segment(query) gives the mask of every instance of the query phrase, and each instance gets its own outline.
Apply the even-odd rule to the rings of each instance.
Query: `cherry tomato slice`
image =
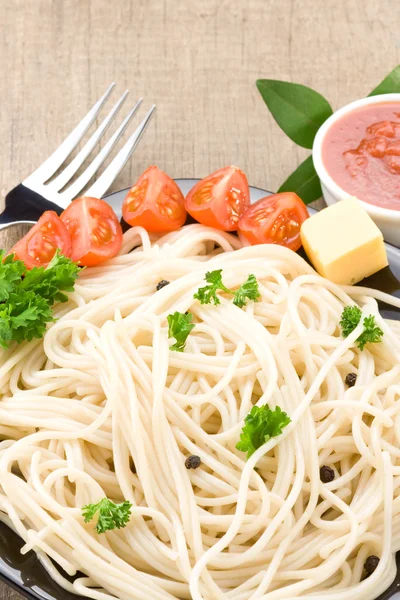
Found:
[[[58,215],[53,211],[46,211],[28,233],[15,245],[11,251],[19,260],[23,261],[28,269],[35,267],[47,266],[52,259],[57,249],[60,249],[63,255],[71,257],[71,240],[67,230],[64,224]]]
[[[198,182],[189,192],[185,201],[186,210],[196,220],[202,224],[226,231],[233,231],[237,229],[239,220],[250,204],[249,186],[245,174],[235,166],[228,166],[215,172]]]
[[[84,266],[94,266],[115,256],[119,251],[122,244],[122,229],[118,219],[112,208],[103,200],[91,197],[82,197],[73,201],[60,216],[71,237],[72,248],[71,259]]]
[[[283,192],[263,198],[251,205],[239,221],[238,231],[253,245],[267,243],[272,243],[285,246],[295,251],[301,247],[300,234],[300,229],[302,224],[309,216],[307,209],[302,201],[295,193],[289,192]]]
[[[184,205],[184,197],[177,184],[165,173],[156,166],[149,166],[142,174],[128,193],[124,201],[122,210],[124,220],[132,226],[141,226],[150,232],[166,232],[178,229],[185,223],[187,214]]]

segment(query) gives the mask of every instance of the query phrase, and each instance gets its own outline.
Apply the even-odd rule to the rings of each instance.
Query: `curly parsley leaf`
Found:
[[[244,284],[234,293],[233,303],[240,308],[246,305],[247,299],[257,302],[260,295],[258,283],[254,274],[249,274],[248,278]]]
[[[18,260],[14,260],[14,255],[9,255],[4,258],[5,252],[4,250],[0,250],[0,259],[1,263],[0,272],[0,302],[4,302],[8,299],[10,294],[15,288],[21,280],[22,276],[26,270],[26,268],[23,262]]]
[[[375,318],[373,315],[366,316],[363,321],[363,325],[364,329],[360,335],[356,340],[358,346],[362,351],[367,343],[378,343],[382,341],[383,331],[376,324]],[[343,310],[340,322],[343,337],[348,337],[360,322],[362,315],[361,309],[357,306],[346,306]]]
[[[13,332],[9,314],[6,309],[0,309],[0,347],[7,349],[9,344],[13,338]]]
[[[278,406],[273,410],[266,404],[262,406],[253,406],[250,412],[245,419],[245,423],[240,436],[240,440],[235,447],[242,452],[247,452],[247,460],[254,452],[271,438],[280,435],[282,431],[291,421],[290,417]]]
[[[68,258],[64,256],[57,250],[52,260],[47,267],[36,267],[26,272],[25,277],[20,285],[20,289],[26,289],[31,290],[43,297],[51,304],[58,302],[66,302],[68,298],[64,291],[73,292],[75,282],[80,272],[80,268]]]
[[[99,535],[100,534],[110,530],[124,528],[129,521],[131,513],[132,504],[128,501],[117,504],[107,498],[103,498],[101,501],[95,504],[90,504],[83,507],[82,512],[85,523],[90,522],[98,512],[98,519],[95,529]]]
[[[217,294],[218,290],[234,296],[233,303],[239,307],[242,307],[246,305],[247,299],[257,301],[260,296],[257,279],[253,274],[249,275],[247,280],[239,289],[235,291],[226,287],[223,283],[222,278],[222,269],[209,272],[206,272],[205,279],[209,285],[199,288],[193,297],[199,300],[201,304],[210,304],[212,302],[216,305],[220,304],[220,300]]]
[[[341,317],[340,324],[342,331],[343,337],[348,337],[352,332],[358,325],[361,319],[362,313],[361,309],[357,306],[346,306],[343,310]]]
[[[382,329],[376,325],[375,318],[372,314],[369,316],[364,318],[363,323],[364,329],[356,341],[360,350],[363,350],[367,343],[378,343],[382,341],[383,333]]]
[[[199,300],[201,304],[208,304],[212,302],[216,305],[220,304],[220,301],[217,295],[217,291],[223,291],[230,294],[233,293],[222,283],[222,269],[212,271],[206,273],[205,278],[206,281],[209,285],[199,288],[193,297]]]
[[[28,270],[23,262],[15,259],[13,254],[5,256],[5,252],[0,250],[0,346],[6,349],[11,341],[21,342],[43,337],[47,324],[53,320],[51,307],[56,302],[65,302],[68,298],[64,292],[73,291],[75,282],[79,272],[79,267],[68,258],[63,256],[58,249],[48,267],[38,267]]]
[[[168,326],[169,326],[168,333],[168,338],[175,338],[175,343],[170,346],[170,350],[174,350],[180,352],[184,350],[187,338],[195,326],[192,322],[193,316],[191,313],[186,314],[176,311],[176,312],[167,316]]]
[[[47,323],[53,321],[52,311],[47,301],[31,291],[20,291],[10,294],[7,304],[0,305],[0,345],[4,348],[8,348],[8,343],[12,340],[19,343],[25,340],[31,341],[34,338],[42,338],[45,331]]]

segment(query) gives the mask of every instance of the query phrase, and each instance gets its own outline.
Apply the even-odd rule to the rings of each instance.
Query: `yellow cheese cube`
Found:
[[[305,250],[312,264],[319,274],[338,284],[352,284],[356,283],[388,265],[387,256],[382,234],[356,197],[349,197],[322,210],[305,221],[301,228],[301,240]]]

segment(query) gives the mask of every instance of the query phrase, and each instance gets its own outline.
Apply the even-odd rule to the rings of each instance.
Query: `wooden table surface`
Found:
[[[173,177],[200,177],[227,164],[236,164],[246,172],[251,184],[274,190],[307,154],[286,138],[272,119],[255,86],[255,79],[265,77],[295,81],[311,86],[327,97],[334,108],[367,94],[400,60],[400,0],[224,0],[0,0],[0,56],[2,67],[0,82],[0,187],[2,201],[6,192],[22,180],[51,153],[113,80],[118,83],[118,93],[129,87],[132,105],[140,95],[145,98],[141,115],[152,102],[157,103],[157,115],[131,160],[114,184],[113,189],[129,186],[144,168],[154,162]],[[17,593],[0,584],[0,599],[19,600]]]

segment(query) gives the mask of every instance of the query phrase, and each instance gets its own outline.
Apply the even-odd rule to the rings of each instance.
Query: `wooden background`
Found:
[[[155,101],[158,107],[157,115],[129,164],[114,183],[113,190],[129,186],[144,168],[154,162],[174,177],[200,177],[227,164],[236,164],[246,172],[251,184],[274,190],[308,153],[287,139],[274,122],[255,87],[255,79],[262,77],[290,80],[309,85],[324,94],[335,108],[367,94],[400,60],[400,0],[0,0],[0,184],[1,198],[45,159],[114,79],[121,93],[127,86],[131,91],[131,104],[140,96],[145,96],[144,109]],[[0,599],[17,600],[19,595],[0,584]]]

